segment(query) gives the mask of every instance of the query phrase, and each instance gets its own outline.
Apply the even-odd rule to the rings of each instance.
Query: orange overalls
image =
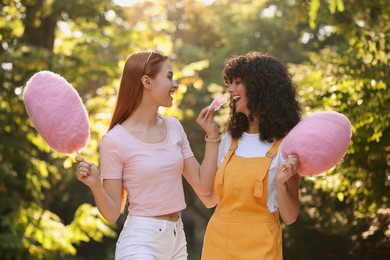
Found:
[[[232,139],[232,144],[217,172],[214,185],[214,190],[220,201],[215,210],[215,211],[208,224],[205,235],[202,256],[203,260],[217,260],[227,259],[250,260],[282,260],[282,232],[278,212],[270,213],[267,205],[268,169],[272,160],[275,155],[282,140],[276,141],[267,153],[265,157],[244,158],[234,154],[238,143],[237,139]]]

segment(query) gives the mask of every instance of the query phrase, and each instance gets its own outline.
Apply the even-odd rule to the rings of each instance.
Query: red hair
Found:
[[[143,85],[141,80],[142,76],[147,75],[153,79],[159,72],[163,63],[168,60],[168,57],[157,51],[153,51],[151,52],[138,52],[131,55],[127,60],[124,67],[121,80],[115,108],[110,122],[109,129],[110,130],[117,124],[121,123],[129,117],[141,102],[143,91]],[[126,204],[126,199],[127,195],[123,186],[122,191],[121,212],[123,212]]]

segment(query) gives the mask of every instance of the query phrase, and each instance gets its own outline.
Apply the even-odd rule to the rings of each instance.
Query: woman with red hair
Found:
[[[99,211],[109,222],[114,223],[123,211],[126,200],[129,200],[128,216],[116,245],[115,259],[187,259],[186,239],[180,214],[186,207],[181,176],[183,175],[199,196],[210,194],[213,188],[213,182],[217,159],[219,135],[218,130],[212,116],[206,117],[207,108],[203,109],[196,120],[206,133],[206,143],[204,159],[201,165],[195,159],[182,126],[177,119],[159,114],[158,107],[172,107],[173,96],[178,86],[173,77],[173,71],[166,55],[154,50],[150,52],[138,52],[129,57],[124,68],[116,105],[108,131],[102,139],[100,149],[100,173],[93,164],[78,156],[77,178],[91,189]]]

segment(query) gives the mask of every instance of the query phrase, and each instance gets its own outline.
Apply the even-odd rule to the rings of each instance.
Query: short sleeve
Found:
[[[175,123],[176,129],[178,130],[180,138],[180,146],[183,159],[186,159],[194,156],[192,151],[186,134],[181,124],[177,119],[173,118],[172,118]]]
[[[218,167],[221,164],[226,154],[230,147],[231,141],[232,139],[230,134],[226,134],[223,138],[219,146],[218,155]]]
[[[103,179],[122,179],[123,162],[120,155],[120,152],[116,144],[112,138],[107,135],[103,136],[100,148],[100,161],[101,175]]]

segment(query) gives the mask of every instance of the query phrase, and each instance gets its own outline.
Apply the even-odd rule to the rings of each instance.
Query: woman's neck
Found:
[[[259,133],[259,125],[257,121],[258,120],[253,120],[255,121],[250,121],[249,124],[249,126],[246,132],[250,134],[254,134]]]
[[[167,137],[167,126],[166,126],[163,118],[158,114],[156,110],[140,110],[138,109],[132,113],[121,125],[134,137],[142,142],[154,144],[163,142]]]
[[[127,125],[127,124],[132,126],[132,128],[136,127],[137,128],[151,128],[157,126],[161,121],[161,119],[156,109],[139,107],[122,123]]]

